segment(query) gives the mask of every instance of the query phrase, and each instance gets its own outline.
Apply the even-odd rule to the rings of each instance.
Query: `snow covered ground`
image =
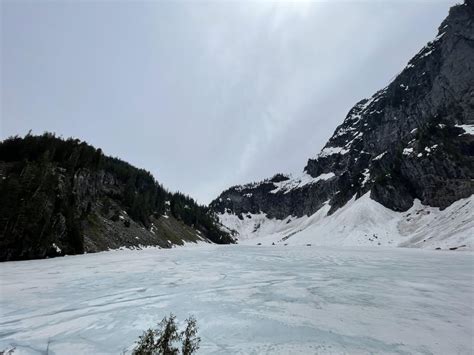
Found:
[[[0,263],[0,350],[15,346],[15,354],[118,354],[131,349],[138,335],[170,312],[174,312],[180,321],[192,313],[197,318],[202,340],[201,354],[276,354],[301,353],[342,354],[473,354],[474,318],[474,254],[470,252],[456,252],[401,248],[341,248],[293,246],[209,246],[189,247],[168,250],[117,251],[34,261]]]
[[[331,215],[327,215],[331,205],[326,204],[311,216],[296,217],[290,216],[283,220],[270,219],[264,214],[244,214],[241,219],[236,215],[227,213],[219,215],[220,221],[227,227],[238,232],[239,243],[256,245],[256,243],[273,244],[305,245],[309,243],[320,246],[398,246],[434,249],[439,248],[443,249],[456,248],[468,250],[474,250],[474,196],[457,201],[444,210],[434,207],[422,205],[419,200],[415,200],[413,207],[405,212],[396,212],[387,208],[370,198],[370,192],[357,199],[353,198],[344,206]]]

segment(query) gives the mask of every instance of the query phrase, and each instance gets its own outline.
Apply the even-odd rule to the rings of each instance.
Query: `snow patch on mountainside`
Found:
[[[292,190],[296,188],[300,188],[306,185],[312,184],[324,180],[328,180],[336,176],[333,172],[328,173],[324,173],[316,177],[313,177],[305,172],[297,177],[293,177],[288,180],[286,180],[279,182],[275,182],[273,183],[277,188],[269,192],[273,193],[277,193],[282,192],[287,193]]]
[[[451,248],[474,249],[474,196],[457,201],[444,210],[434,207],[422,205],[420,201],[416,199],[411,209],[405,212],[392,211],[370,198],[370,191],[358,199],[354,197],[344,206],[328,217],[327,213],[331,206],[327,202],[317,212],[310,216],[297,217],[289,216],[283,220],[275,219],[269,219],[264,213],[256,214],[245,214],[240,217],[229,213],[220,214],[219,218],[222,224],[228,228],[237,231],[240,243],[249,244],[261,243],[266,244],[313,245],[336,246],[394,246],[428,248],[432,249],[439,248],[446,249]]]
[[[339,154],[343,155],[349,152],[349,150],[345,149],[342,147],[326,147],[322,149],[318,156],[319,158],[330,156],[330,155]]]
[[[470,125],[467,124],[463,125],[457,125],[455,126],[464,130],[464,133],[462,134],[474,135],[474,125]]]

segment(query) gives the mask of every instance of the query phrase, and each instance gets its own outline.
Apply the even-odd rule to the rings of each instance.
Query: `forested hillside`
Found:
[[[106,156],[101,151],[84,142],[71,138],[64,140],[50,133],[39,136],[12,137],[0,143],[0,194],[2,203],[0,207],[0,260],[8,260],[38,258],[97,251],[124,246],[156,245],[166,247],[188,241],[207,240],[217,243],[230,243],[234,240],[227,234],[221,231],[214,216],[206,207],[198,205],[192,198],[180,193],[171,193],[158,183],[148,171],[136,168],[120,159]]]

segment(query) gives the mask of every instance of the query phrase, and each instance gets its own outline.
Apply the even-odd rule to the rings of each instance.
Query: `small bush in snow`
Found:
[[[199,345],[201,340],[200,337],[197,337],[197,332],[198,328],[196,319],[191,315],[186,321],[186,326],[185,330],[181,334],[181,338],[183,339],[182,346],[182,355],[190,355],[194,353],[199,349]]]
[[[134,355],[179,355],[179,350],[177,344],[178,342],[182,341],[181,349],[182,355],[192,355],[199,349],[200,339],[197,335],[197,323],[195,318],[191,315],[186,321],[186,328],[181,332],[178,331],[178,327],[176,323],[176,317],[172,314],[169,315],[171,316],[163,318],[156,329],[148,329],[140,336],[136,346],[132,353]]]

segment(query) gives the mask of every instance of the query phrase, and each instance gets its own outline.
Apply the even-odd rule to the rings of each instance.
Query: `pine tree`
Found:
[[[148,329],[140,336],[136,346],[132,352],[132,355],[178,355],[179,353],[176,343],[182,340],[181,350],[181,354],[186,355],[192,355],[198,350],[201,339],[197,335],[197,323],[195,318],[191,315],[186,321],[186,329],[179,333],[176,322],[176,318],[172,313],[170,316],[164,318],[158,325],[158,329]]]
[[[191,315],[186,321],[187,325],[185,330],[180,334],[183,340],[182,347],[182,355],[190,355],[196,352],[199,348],[200,343],[201,339],[197,335],[198,328],[196,319]]]
[[[168,355],[174,355],[179,353],[179,349],[175,346],[175,342],[181,339],[176,322],[176,317],[172,314],[170,314],[169,318],[165,317],[159,324],[159,328],[156,333],[158,338],[157,344],[158,352],[159,354]]]
[[[155,339],[156,331],[152,329],[148,329],[140,336],[136,346],[132,353],[132,355],[149,355],[156,354],[156,344]]]

